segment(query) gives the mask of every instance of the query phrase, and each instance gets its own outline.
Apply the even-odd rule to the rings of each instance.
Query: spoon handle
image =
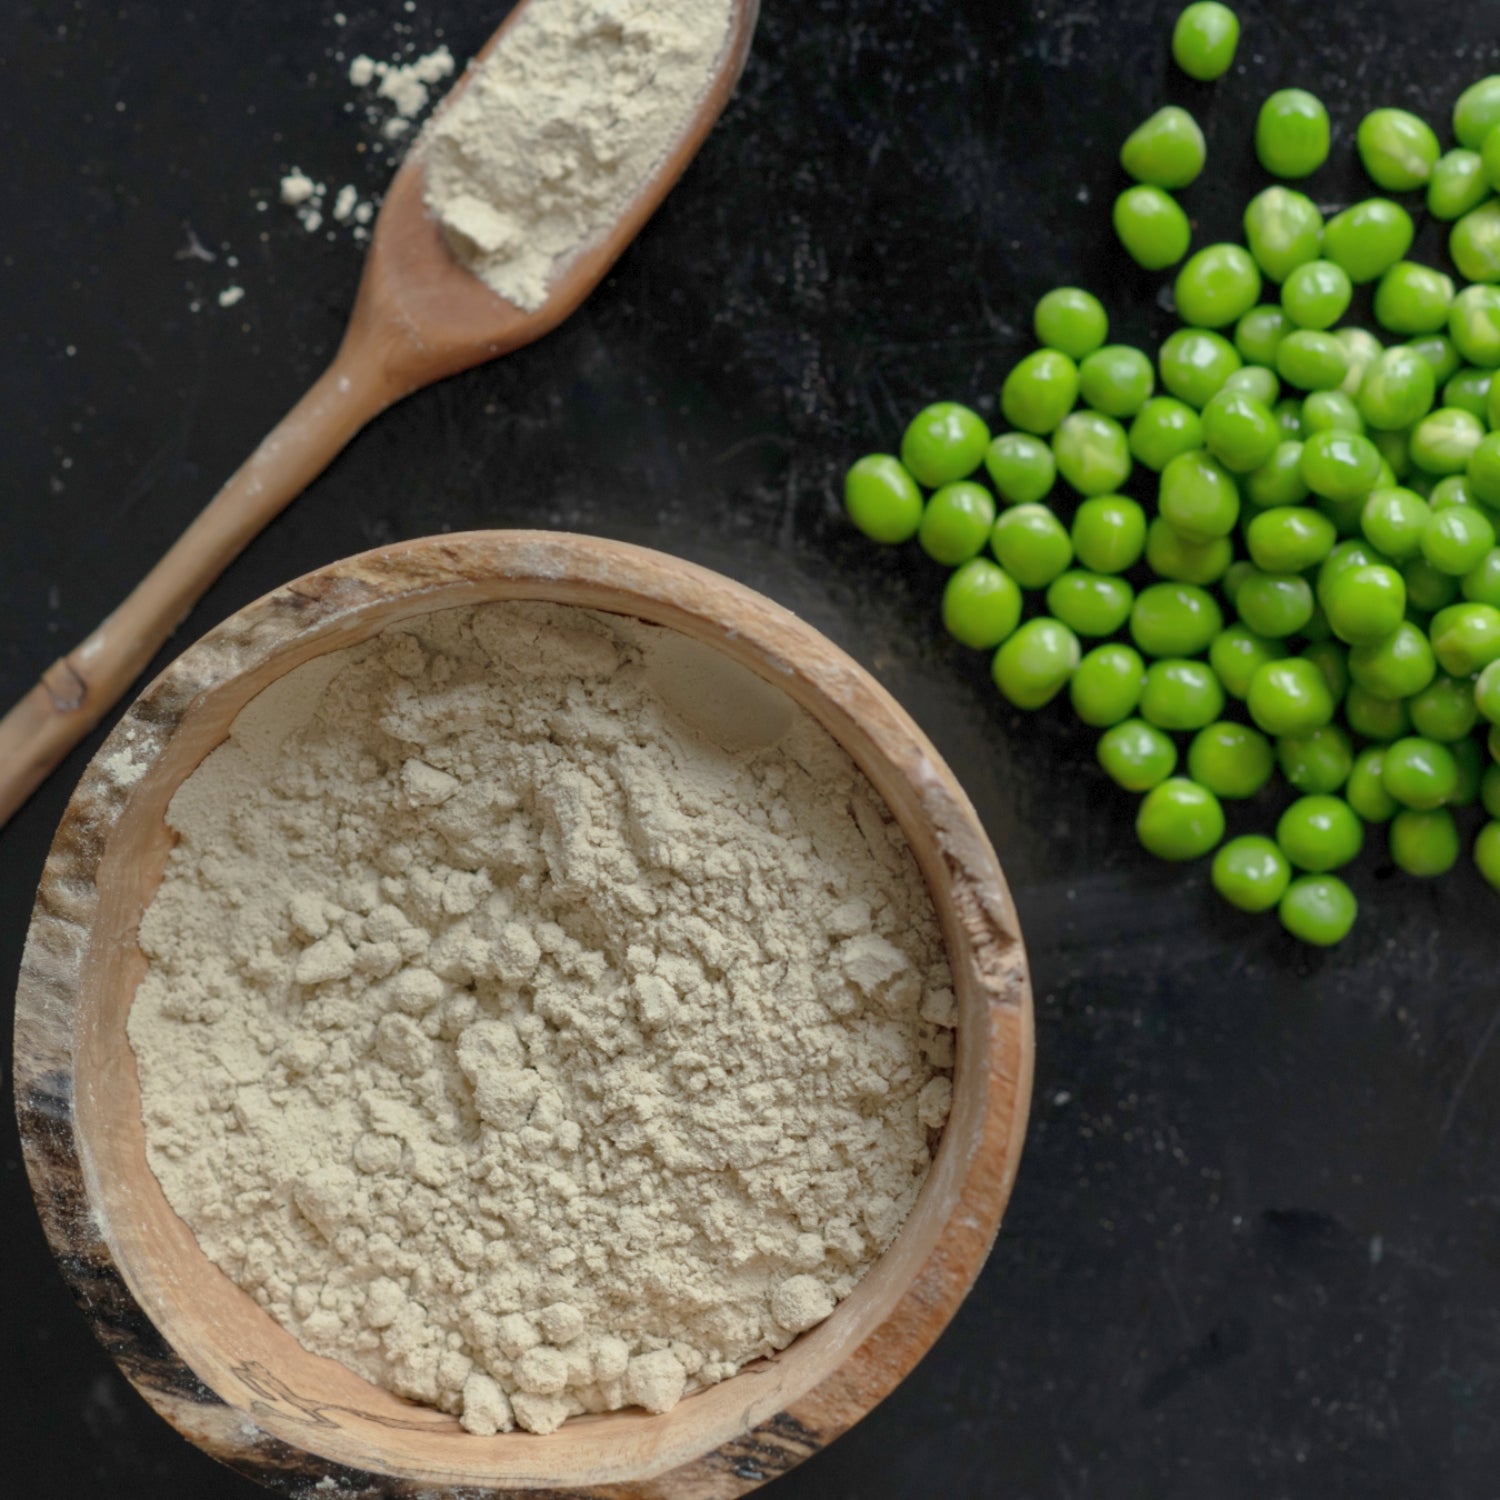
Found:
[[[229,562],[332,461],[354,435],[397,395],[377,362],[361,357],[365,351],[347,341],[330,367],[269,435],[120,606],[77,647],[44,671],[39,682],[0,720],[0,827],[123,695]]]

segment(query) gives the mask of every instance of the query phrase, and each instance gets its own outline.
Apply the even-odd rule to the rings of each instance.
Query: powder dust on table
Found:
[[[919,1193],[951,1101],[954,1001],[938,923],[913,857],[888,809],[833,739],[780,692],[706,647],[640,622],[559,606],[496,603],[408,620],[358,647],[313,660],[266,690],[174,797],[168,819],[180,838],[139,934],[149,965],[129,1014],[152,1170],[209,1257],[305,1345],[404,1397],[455,1413],[470,1432],[552,1431],[570,1415],[636,1405],[660,1412],[825,1319],[895,1237]]]

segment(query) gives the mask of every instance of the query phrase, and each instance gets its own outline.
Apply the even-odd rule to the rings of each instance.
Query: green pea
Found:
[[[1493,819],[1500,819],[1500,766],[1492,763],[1485,767],[1482,774],[1481,791],[1481,799],[1484,810]]]
[[[1428,503],[1432,512],[1457,507],[1478,507],[1481,502],[1467,474],[1454,474],[1435,481],[1428,497]]]
[[[1233,545],[1227,536],[1207,542],[1199,542],[1186,538],[1159,515],[1148,525],[1145,552],[1147,564],[1156,575],[1164,579],[1206,586],[1222,577],[1233,561]]]
[[[1349,666],[1353,682],[1375,697],[1390,700],[1404,699],[1418,692],[1431,681],[1436,671],[1434,651],[1426,635],[1409,621],[1403,621],[1389,637],[1372,644],[1355,646],[1350,651]]]
[[[1252,518],[1246,528],[1245,535],[1250,555],[1256,567],[1266,573],[1299,573],[1320,563],[1331,551],[1337,539],[1334,525],[1318,513],[1302,507],[1290,506],[1266,510]]]
[[[903,438],[901,460],[907,471],[921,484],[933,489],[967,477],[980,467],[990,440],[990,432],[982,418],[967,407],[950,401],[928,406],[912,421]]]
[[[1191,77],[1200,81],[1211,81],[1223,75],[1232,65],[1240,34],[1240,23],[1234,11],[1217,0],[1196,0],[1179,14],[1173,30],[1172,53],[1177,65]]]
[[[1116,198],[1112,213],[1113,228],[1124,249],[1142,268],[1153,271],[1165,269],[1181,260],[1187,253],[1191,240],[1191,225],[1185,212],[1170,194],[1157,187],[1138,185],[1124,191]]]
[[[1330,328],[1343,316],[1352,298],[1352,281],[1342,267],[1330,260],[1312,260],[1294,269],[1287,275],[1282,292],[1282,305],[1296,327],[1321,331]]]
[[[1286,649],[1282,644],[1256,635],[1242,624],[1235,624],[1222,631],[1212,642],[1209,649],[1209,662],[1228,695],[1242,701],[1247,697],[1251,681],[1257,669],[1267,663],[1286,659]]]
[[[1172,460],[1162,472],[1158,503],[1160,516],[1181,536],[1191,542],[1206,543],[1230,535],[1239,516],[1240,504],[1237,487],[1233,478],[1210,454],[1201,450],[1183,454]]]
[[[1403,621],[1407,600],[1406,584],[1402,574],[1382,563],[1341,572],[1324,593],[1323,606],[1334,634],[1351,646],[1374,645],[1388,638]]]
[[[1460,146],[1477,150],[1482,144],[1493,126],[1500,123],[1500,75],[1491,75],[1468,87],[1459,97],[1455,104],[1453,114],[1453,129]]]
[[[1435,569],[1422,555],[1407,561],[1402,570],[1406,583],[1409,609],[1421,615],[1432,614],[1452,603],[1459,597],[1459,580],[1454,576]]]
[[[1338,388],[1353,399],[1358,397],[1367,371],[1384,350],[1384,346],[1375,336],[1364,329],[1356,326],[1347,326],[1334,331],[1347,356],[1348,366],[1345,378]]]
[[[1243,499],[1257,508],[1266,509],[1299,505],[1309,493],[1301,472],[1302,442],[1282,441],[1268,462],[1244,477],[1241,483]]]
[[[916,534],[923,516],[923,499],[919,487],[896,457],[882,454],[870,454],[855,463],[846,476],[844,493],[846,510],[854,525],[865,535],[876,542],[894,544],[906,541]]]
[[[1063,353],[1077,363],[1104,344],[1108,334],[1109,322],[1106,310],[1097,297],[1082,289],[1074,287],[1060,287],[1047,292],[1036,304],[1033,321],[1035,335],[1041,345]]]
[[[1202,416],[1202,429],[1205,448],[1225,468],[1236,475],[1251,472],[1270,460],[1280,443],[1280,429],[1269,407],[1253,397],[1225,386],[1205,405]]]
[[[1390,191],[1403,192],[1424,187],[1441,153],[1441,148],[1435,132],[1424,121],[1407,111],[1382,107],[1366,115],[1357,130],[1356,145],[1366,172],[1377,185]]]
[[[1354,400],[1341,389],[1311,392],[1303,401],[1302,424],[1304,435],[1331,430],[1365,433],[1365,423]]]
[[[1270,409],[1280,396],[1280,382],[1273,370],[1261,366],[1249,365],[1236,371],[1228,377],[1219,394],[1231,391],[1251,397]]]
[[[1281,850],[1270,840],[1259,836],[1245,835],[1226,842],[1216,853],[1211,869],[1212,884],[1221,897],[1240,910],[1257,913],[1269,910],[1280,902],[1290,882],[1290,866]]]
[[[1277,825],[1276,840],[1292,865],[1313,873],[1327,873],[1340,868],[1356,858],[1363,844],[1363,824],[1344,799],[1327,795],[1307,795],[1299,798],[1284,811]]]
[[[953,567],[978,556],[984,547],[994,523],[996,507],[993,497],[980,485],[965,480],[943,486],[930,497],[924,511],[918,533],[918,539],[925,552],[937,562]]]
[[[1107,644],[1096,647],[1083,656],[1069,684],[1070,700],[1079,720],[1093,727],[1104,728],[1119,724],[1135,712],[1144,683],[1145,667],[1140,655],[1130,647],[1122,644]]]
[[[1144,511],[1137,502],[1121,496],[1096,496],[1083,502],[1075,513],[1071,530],[1072,544],[1078,560],[1084,567],[1095,573],[1114,574],[1124,572],[1139,560],[1145,545],[1146,519]]]
[[[1301,460],[1302,476],[1313,493],[1336,500],[1363,500],[1376,485],[1381,463],[1379,452],[1369,440],[1362,435],[1338,431],[1326,431],[1311,435],[1305,443]]]
[[[1491,821],[1482,828],[1476,838],[1473,849],[1473,861],[1482,878],[1494,889],[1500,890],[1500,822]]]
[[[1487,285],[1473,285],[1456,295],[1449,312],[1448,325],[1449,335],[1458,351],[1470,364],[1491,370],[1500,365],[1500,288]]]
[[[1446,746],[1428,738],[1413,736],[1395,741],[1386,748],[1382,771],[1382,785],[1389,796],[1404,808],[1435,809],[1447,802],[1457,786],[1457,769],[1452,753]]]
[[[1467,469],[1470,458],[1485,436],[1484,427],[1469,411],[1444,406],[1424,418],[1411,430],[1410,450],[1413,463],[1427,473],[1439,476],[1460,473]]]
[[[1392,862],[1405,873],[1421,878],[1435,878],[1451,870],[1459,857],[1461,846],[1458,830],[1452,814],[1447,808],[1403,809],[1392,819],[1389,832],[1389,848]]]
[[[1236,600],[1236,608],[1243,623],[1258,635],[1274,639],[1282,639],[1298,633],[1312,617],[1314,602],[1312,589],[1306,580],[1295,574],[1265,573],[1258,571],[1241,585]]]
[[[1343,705],[1344,716],[1351,730],[1367,739],[1384,742],[1400,738],[1410,727],[1409,717],[1403,700],[1376,697],[1356,682],[1349,687]]]
[[[1470,454],[1467,465],[1467,478],[1472,494],[1480,501],[1489,506],[1500,506],[1500,433],[1493,433],[1483,437]]]
[[[1422,536],[1431,517],[1429,506],[1419,495],[1407,488],[1381,488],[1370,492],[1361,513],[1361,529],[1368,542],[1385,556],[1399,562],[1418,554]]]
[[[1216,333],[1204,329],[1179,329],[1167,338],[1159,351],[1158,362],[1164,386],[1173,396],[1200,410],[1222,387],[1229,376],[1242,367],[1241,357],[1232,344]]]
[[[1287,335],[1278,346],[1276,369],[1281,378],[1291,385],[1304,390],[1334,389],[1340,386],[1349,371],[1349,353],[1336,335],[1308,330],[1298,330]]]
[[[1408,706],[1413,725],[1418,736],[1445,744],[1465,739],[1474,729],[1480,718],[1474,683],[1442,675],[1410,699]]]
[[[1302,413],[1304,401],[1296,396],[1288,395],[1279,400],[1273,408],[1273,414],[1276,418],[1282,434],[1283,442],[1295,442],[1300,450],[1301,443],[1307,435],[1303,425]]]
[[[1465,214],[1457,221],[1449,235],[1449,253],[1460,274],[1468,281],[1485,284],[1500,282],[1500,202],[1491,199]]]
[[[1320,252],[1324,231],[1322,215],[1313,201],[1301,192],[1277,185],[1266,189],[1251,199],[1244,212],[1243,223],[1247,242],[1256,263],[1272,282],[1282,283],[1298,267],[1316,259]]]
[[[1003,383],[1000,396],[1002,413],[1009,426],[1034,435],[1047,435],[1054,431],[1073,408],[1078,398],[1079,378],[1077,366],[1067,355],[1052,349],[1040,349],[1027,356],[1013,368]]]
[[[1487,420],[1490,393],[1495,373],[1488,369],[1464,368],[1453,376],[1442,389],[1441,396],[1442,405],[1465,410],[1482,422]]]
[[[1448,222],[1454,221],[1481,204],[1489,195],[1489,184],[1484,174],[1482,157],[1475,151],[1457,147],[1442,156],[1434,165],[1427,185],[1426,206],[1433,218]]]
[[[1406,347],[1397,346],[1383,351],[1366,372],[1359,394],[1358,405],[1361,416],[1371,427],[1384,430],[1406,429],[1422,419],[1431,408],[1436,390],[1436,382],[1432,367],[1422,355]]]
[[[1225,827],[1224,813],[1217,797],[1206,788],[1184,778],[1169,778],[1151,790],[1143,800],[1137,819],[1137,835],[1143,847],[1159,858],[1171,861],[1191,860],[1209,852],[1222,840]]]
[[[1488,723],[1500,723],[1500,662],[1491,662],[1480,672],[1473,685],[1472,691],[1476,709]]]
[[[992,678],[1004,697],[1016,707],[1029,710],[1039,708],[1050,702],[1067,683],[1081,658],[1081,648],[1075,634],[1060,622],[1046,617],[1038,617],[1022,625],[1001,645],[992,662]]]
[[[1192,183],[1201,173],[1207,157],[1203,133],[1189,112],[1177,106],[1167,106],[1157,111],[1131,133],[1121,149],[1120,160],[1127,174],[1140,183],[1163,189],[1179,189]]]
[[[1336,706],[1324,676],[1314,663],[1294,658],[1264,663],[1256,669],[1250,680],[1246,701],[1251,718],[1262,731],[1275,737],[1305,734],[1332,721]]]
[[[1434,333],[1446,326],[1455,294],[1454,281],[1443,273],[1415,262],[1401,260],[1384,272],[1377,283],[1373,311],[1378,324],[1392,332],[1409,335]]]
[[[1452,676],[1465,677],[1480,671],[1500,656],[1500,609],[1482,604],[1463,603],[1449,606],[1435,615],[1430,626],[1431,645],[1438,663]]]
[[[1192,256],[1179,272],[1174,285],[1174,295],[1179,318],[1190,327],[1216,329],[1238,321],[1258,300],[1262,284],[1260,272],[1249,252],[1236,244],[1222,243],[1207,246]]]
[[[1401,206],[1386,199],[1374,198],[1353,205],[1330,219],[1324,229],[1323,255],[1343,269],[1352,283],[1363,284],[1373,281],[1406,256],[1413,242],[1415,230],[1410,214]]]
[[[1019,625],[1023,602],[1019,586],[1002,568],[987,559],[975,558],[956,569],[945,588],[942,603],[942,616],[945,627],[960,643],[975,649],[993,649],[1009,637]]]
[[[1292,328],[1290,320],[1282,308],[1276,305],[1260,304],[1248,311],[1237,323],[1233,341],[1236,349],[1247,364],[1274,369],[1277,349],[1281,340]],[[1267,275],[1271,274],[1257,254],[1257,259]]]
[[[1058,471],[1064,480],[1082,495],[1089,496],[1116,491],[1128,479],[1132,466],[1126,434],[1117,420],[1097,412],[1084,410],[1072,413],[1064,418],[1053,434],[1052,445]]]
[[[1128,436],[1130,450],[1135,460],[1157,473],[1177,455],[1202,446],[1202,429],[1200,417],[1192,407],[1173,397],[1159,396],[1147,401],[1132,422]]]
[[[1426,334],[1409,340],[1407,347],[1420,354],[1432,365],[1436,384],[1441,385],[1453,376],[1461,366],[1462,361],[1451,340],[1442,334]]]
[[[1048,612],[1080,636],[1101,637],[1115,633],[1129,619],[1135,591],[1128,582],[1118,577],[1078,570],[1062,573],[1049,587],[1046,596]]]
[[[1052,490],[1056,476],[1056,465],[1051,448],[1045,441],[1031,434],[1011,432],[995,437],[985,454],[985,467],[1001,498],[1008,504],[1032,503],[1043,500]]]
[[[1462,577],[1478,564],[1495,544],[1495,528],[1484,513],[1476,507],[1452,506],[1434,512],[1422,534],[1420,545],[1423,557],[1435,569],[1450,576]]]
[[[1347,734],[1336,725],[1330,724],[1300,736],[1284,736],[1277,741],[1276,751],[1278,763],[1287,781],[1299,792],[1309,795],[1327,795],[1337,792],[1349,779],[1354,763],[1353,750]]]
[[[1344,791],[1345,797],[1356,814],[1366,823],[1385,823],[1396,814],[1399,805],[1384,788],[1383,781],[1384,747],[1372,746],[1362,751],[1354,761],[1348,775]]]
[[[1292,179],[1306,177],[1323,165],[1329,153],[1330,129],[1327,111],[1315,96],[1300,89],[1284,89],[1269,95],[1258,114],[1255,139],[1257,156],[1264,168],[1275,176]]]
[[[1043,589],[1069,567],[1072,561],[1072,544],[1067,531],[1051,509],[1039,504],[1022,504],[1002,512],[992,527],[990,543],[994,556],[1022,588]]]
[[[1097,749],[1097,757],[1101,766],[1116,784],[1131,792],[1146,792],[1164,782],[1176,768],[1178,753],[1173,741],[1162,731],[1136,717],[1109,728],[1101,737]]]
[[[1324,947],[1334,946],[1345,938],[1351,930],[1357,917],[1357,900],[1345,882],[1333,875],[1306,875],[1291,882],[1279,904],[1278,915],[1282,925],[1289,934],[1310,945]]]
[[[1218,718],[1223,711],[1225,696],[1221,685],[1210,667],[1204,662],[1175,658],[1154,661],[1147,669],[1140,704],[1140,717],[1167,731],[1189,731],[1198,729]]]
[[[1219,721],[1206,726],[1197,733],[1189,746],[1187,762],[1190,778],[1222,799],[1243,799],[1252,797],[1266,785],[1275,770],[1275,759],[1269,739],[1251,727],[1226,721]]]
[[[1315,586],[1318,599],[1322,604],[1335,578],[1343,572],[1370,565],[1380,561],[1380,557],[1367,543],[1357,540],[1348,540],[1336,545],[1320,568]]]
[[[1464,575],[1461,581],[1461,595],[1466,601],[1500,607],[1500,546],[1490,550],[1470,572]]]
[[[1155,370],[1150,358],[1138,349],[1124,345],[1108,345],[1088,355],[1079,366],[1081,395],[1086,405],[1113,418],[1129,417],[1137,414],[1154,392]]]
[[[1174,582],[1149,585],[1136,598],[1130,613],[1131,637],[1146,655],[1157,658],[1194,656],[1205,651],[1224,626],[1222,611],[1212,595],[1199,586]]]

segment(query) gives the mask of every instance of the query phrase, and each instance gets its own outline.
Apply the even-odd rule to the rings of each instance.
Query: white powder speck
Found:
[[[238,285],[232,285],[221,291],[218,296],[219,306],[226,308],[233,307],[243,300],[246,294],[244,288]]]

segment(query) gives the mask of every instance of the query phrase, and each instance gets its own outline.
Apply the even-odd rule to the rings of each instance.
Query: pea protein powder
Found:
[[[659,1413],[824,1320],[892,1241],[914,1205],[950,1106],[955,1004],[936,915],[911,853],[888,809],[835,741],[780,692],[708,648],[638,622],[555,605],[498,604],[428,615],[303,666],[264,691],[173,799],[168,819],[180,838],[139,934],[149,965],[129,1014],[152,1170],[209,1257],[306,1346],[406,1398],[456,1413],[469,1432],[552,1431],[571,1415],[638,1405]]]

